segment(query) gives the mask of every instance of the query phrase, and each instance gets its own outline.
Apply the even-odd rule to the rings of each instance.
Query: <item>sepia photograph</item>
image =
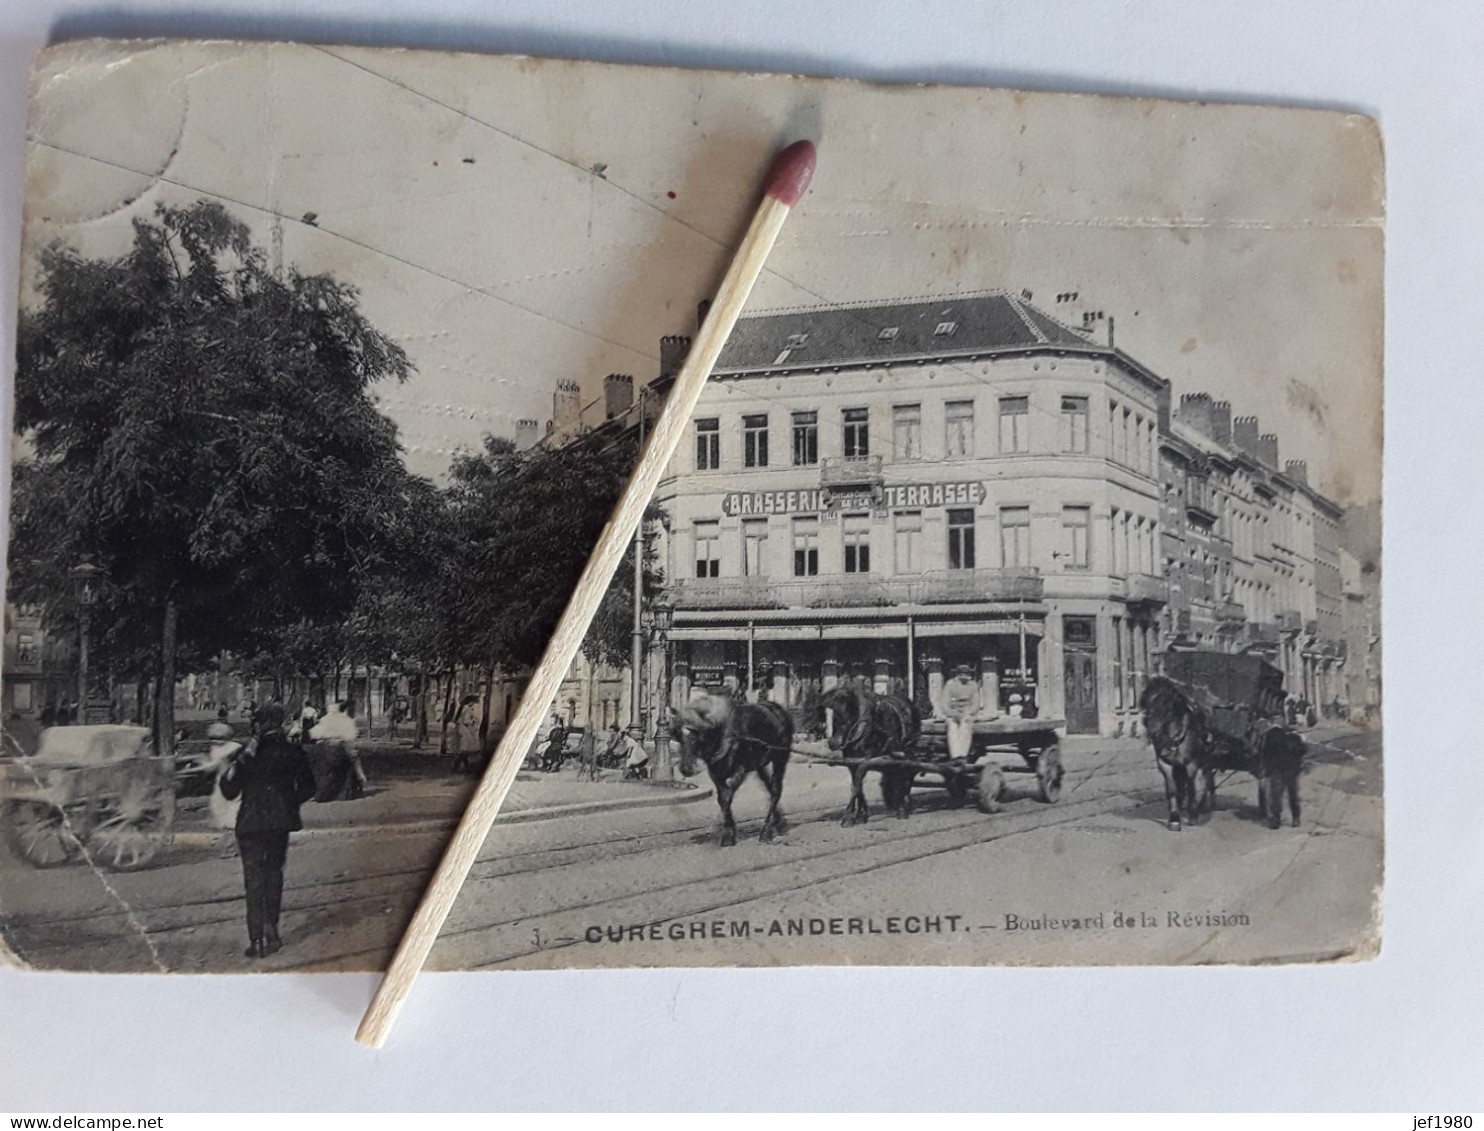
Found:
[[[38,55],[30,87],[9,506],[0,769],[0,958],[22,967],[114,973],[383,970],[506,729],[696,339],[776,150],[801,138],[819,143],[819,166],[725,346],[632,542],[430,956],[430,968],[1194,965],[1355,962],[1380,954],[1383,859],[1381,564],[1384,168],[1377,122],[1340,111],[841,80],[467,54],[264,43],[99,40],[62,44]]]

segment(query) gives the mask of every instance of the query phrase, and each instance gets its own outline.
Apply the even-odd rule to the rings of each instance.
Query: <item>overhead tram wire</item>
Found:
[[[612,189],[653,211],[666,220],[698,236],[720,249],[731,250],[722,240],[678,216],[648,197],[606,177],[598,177],[579,163],[426,92],[319,45],[314,45],[315,50],[382,82],[426,101],[470,122],[568,167]],[[848,309],[834,300],[771,268],[765,268],[765,272],[825,305],[839,311]],[[934,363],[957,371],[1000,396],[1007,395],[1005,388],[949,360]],[[1059,422],[1060,416],[1039,407],[1029,409],[1047,419]],[[784,409],[792,406],[766,397],[759,397]],[[861,325],[876,328],[869,321],[853,315]],[[872,433],[872,438],[887,444],[889,438]]]
[[[229,195],[213,189],[202,187],[33,137],[28,139],[33,144],[130,173],[241,207],[327,235],[446,282],[470,294],[477,295],[525,314],[560,326],[571,331],[656,364],[657,356],[514,301],[357,238],[327,227],[319,220],[312,223],[260,204]]]

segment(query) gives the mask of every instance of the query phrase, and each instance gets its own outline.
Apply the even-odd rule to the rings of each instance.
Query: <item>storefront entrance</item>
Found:
[[[1064,622],[1064,694],[1066,709],[1067,731],[1072,734],[1097,734],[1099,729],[1097,685],[1097,653],[1094,617],[1065,617]]]

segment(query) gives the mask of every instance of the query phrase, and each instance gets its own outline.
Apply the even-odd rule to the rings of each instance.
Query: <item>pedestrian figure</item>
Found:
[[[631,735],[621,735],[621,739],[626,746],[627,751],[624,761],[624,772],[623,776],[625,780],[640,780],[649,778],[649,753],[642,743]]]
[[[545,772],[559,771],[562,763],[567,733],[566,727],[559,716],[554,713],[541,759],[541,769]]]
[[[972,747],[974,721],[981,709],[980,689],[978,683],[972,679],[972,671],[968,665],[960,664],[955,668],[954,676],[944,687],[942,695],[942,712],[947,720],[947,744],[950,758],[958,759],[967,757]]]
[[[610,727],[605,739],[604,748],[599,760],[604,767],[618,767],[624,764],[624,760],[627,752],[624,735],[615,721]]]
[[[242,798],[236,821],[236,835],[243,868],[249,941],[245,956],[252,958],[268,957],[282,948],[279,926],[285,865],[290,832],[303,829],[299,806],[315,794],[315,781],[303,748],[290,741],[284,731],[283,708],[269,704],[254,718],[255,737],[235,756],[221,780],[222,792],[227,799]]]
[[[477,695],[467,694],[463,698],[455,718],[455,740],[458,747],[453,767],[456,772],[467,766],[473,768],[476,763],[476,759],[480,753],[478,732],[480,717],[479,699]]]
[[[302,743],[308,742],[311,731],[318,721],[319,713],[306,698],[298,719],[288,732],[288,737],[292,740]]]
[[[349,800],[364,797],[368,781],[358,751],[358,730],[354,718],[354,707],[350,701],[342,701],[334,705],[309,733],[309,738],[318,745],[323,745],[330,764],[330,772],[335,785],[328,797],[321,793],[318,800],[332,800],[338,797],[344,787]]]
[[[597,739],[593,727],[587,725],[582,732],[578,745],[579,765],[578,780],[587,779],[593,781],[598,781],[597,766]]]
[[[208,727],[206,731],[206,738],[218,742],[232,739],[235,733],[229,721],[229,713],[227,707],[222,707],[217,712],[217,717]]]

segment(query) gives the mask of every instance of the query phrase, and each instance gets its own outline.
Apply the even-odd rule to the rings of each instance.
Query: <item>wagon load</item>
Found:
[[[1282,721],[1285,696],[1283,671],[1255,655],[1175,650],[1165,656],[1164,674],[1179,684],[1206,716],[1206,725],[1214,744],[1213,757],[1229,768],[1247,768],[1252,750],[1265,732]]]

